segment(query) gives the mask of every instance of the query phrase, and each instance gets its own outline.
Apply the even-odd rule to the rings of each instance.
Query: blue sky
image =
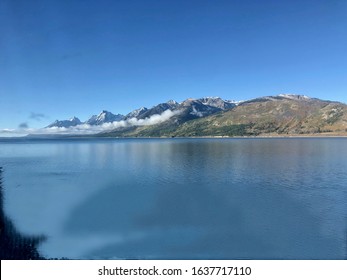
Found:
[[[324,99],[338,100],[347,103],[347,1],[341,0],[258,1],[254,0],[174,0],[82,0],[0,0],[0,128],[17,128],[21,123],[36,128],[45,126],[56,119],[66,119],[75,115],[83,121],[104,109],[123,114],[142,106],[150,107],[158,103],[173,99],[179,102],[189,97],[218,96],[227,99],[243,100],[261,96],[288,93],[303,94]]]

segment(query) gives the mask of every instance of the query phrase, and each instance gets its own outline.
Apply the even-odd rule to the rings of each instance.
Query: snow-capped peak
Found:
[[[82,123],[81,122],[77,117],[73,117],[68,120],[63,120],[61,121],[57,120],[55,121],[51,124],[46,127],[46,128],[57,127],[65,127],[65,128],[78,125]]]
[[[104,123],[108,123],[116,121],[119,121],[124,119],[124,116],[120,114],[118,114],[116,115],[108,111],[104,110],[103,110],[98,114],[100,115],[93,115],[90,119],[86,121],[87,124],[92,125],[100,125]]]
[[[126,115],[125,118],[126,119],[136,118],[143,113],[149,110],[147,109],[149,108],[144,107],[140,107],[142,108],[139,108],[135,110],[134,110]]]
[[[204,97],[206,98],[202,98],[198,99],[203,105],[215,107],[223,110],[231,108],[235,106],[235,102],[231,102],[223,99],[219,97]]]
[[[75,116],[69,119],[70,122],[77,121],[81,121],[76,117]]]
[[[179,103],[174,100],[171,100],[167,101],[167,104],[172,105],[179,105],[177,104]]]
[[[311,99],[311,98],[305,95],[291,94],[279,94],[278,96],[290,99],[299,100],[306,100]]]

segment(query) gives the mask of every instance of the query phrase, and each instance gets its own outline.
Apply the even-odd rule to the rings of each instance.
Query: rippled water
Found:
[[[43,255],[50,258],[109,259],[127,258],[144,259],[346,259],[347,252],[347,138],[294,139],[99,139],[63,140],[0,140],[0,165],[4,167],[5,211],[21,233],[47,235],[47,240],[38,248]]]

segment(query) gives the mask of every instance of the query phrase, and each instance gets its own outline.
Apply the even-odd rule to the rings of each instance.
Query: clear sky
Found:
[[[0,0],[0,129],[16,128],[20,125],[36,128],[45,126],[56,119],[66,119],[75,115],[83,121],[104,109],[123,114],[142,106],[150,107],[173,98],[178,102],[190,97],[219,96],[225,99],[243,100],[261,96],[288,93],[304,94],[313,97],[347,102],[347,0],[339,0],[150,0]]]

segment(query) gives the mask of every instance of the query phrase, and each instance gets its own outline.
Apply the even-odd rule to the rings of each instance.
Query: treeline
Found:
[[[19,260],[40,259],[44,259],[38,252],[37,247],[40,242],[44,240],[44,237],[31,237],[25,236],[19,233],[13,224],[5,214],[4,211],[4,206],[3,173],[3,169],[4,168],[0,167],[0,259],[5,260]]]

